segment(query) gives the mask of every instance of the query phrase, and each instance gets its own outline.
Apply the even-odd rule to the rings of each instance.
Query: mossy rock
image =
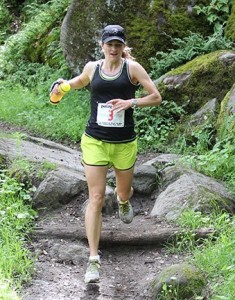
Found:
[[[193,266],[184,262],[183,264],[178,264],[168,267],[161,272],[152,283],[151,286],[153,295],[153,299],[157,300],[164,299],[179,299],[177,300],[191,299],[196,296],[201,296],[206,285],[206,280],[204,276],[200,270]]]
[[[229,17],[228,21],[226,25],[225,32],[225,36],[231,40],[235,42],[235,3],[234,1],[232,8],[231,13]]]
[[[230,89],[234,82],[235,66],[235,51],[218,51],[203,55],[196,58],[182,66],[179,67],[167,73],[159,84],[158,86],[163,98],[169,101],[174,101],[179,105],[184,106],[185,111],[189,114],[193,114],[210,100],[216,97],[217,101],[217,113],[219,113],[220,107],[219,105],[227,93]]]
[[[222,101],[221,103],[221,107],[219,115],[217,121],[216,127],[218,135],[219,138],[226,135],[228,132],[231,136],[231,133],[235,134],[235,84],[234,84],[231,89],[226,95]]]
[[[213,30],[208,24],[205,16],[194,14],[191,2],[187,0],[175,1],[167,1],[162,0],[148,1],[141,0],[136,2],[116,0],[107,2],[102,0],[96,1],[96,6],[92,0],[87,1],[83,0],[73,0],[64,19],[61,30],[61,37],[62,47],[66,58],[73,70],[77,72],[82,69],[85,63],[89,60],[100,58],[102,54],[98,45],[98,41],[100,40],[101,30],[106,24],[112,24],[117,23],[123,26],[126,30],[128,44],[133,50],[133,54],[140,63],[148,70],[150,69],[149,57],[154,57],[157,51],[164,51],[173,47],[172,38],[182,38],[189,35],[192,32],[197,32],[206,35],[212,34]],[[197,4],[206,4],[207,1],[199,0]]]

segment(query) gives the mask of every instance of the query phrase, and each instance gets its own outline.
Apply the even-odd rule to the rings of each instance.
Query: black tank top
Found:
[[[94,75],[90,84],[91,94],[91,114],[87,124],[85,132],[87,135],[100,140],[113,143],[118,143],[129,142],[135,140],[136,134],[134,130],[133,110],[134,109],[130,108],[124,111],[124,127],[107,127],[101,126],[97,124],[97,111],[98,103],[105,103],[110,100],[119,98],[125,100],[135,98],[135,93],[139,85],[132,83],[130,78],[128,65],[128,61],[124,60],[120,71],[117,75],[112,77],[106,76],[104,77],[101,71],[102,61],[98,62],[95,70]]]

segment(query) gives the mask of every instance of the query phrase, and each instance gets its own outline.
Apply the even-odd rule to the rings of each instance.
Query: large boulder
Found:
[[[206,214],[218,208],[227,211],[231,213],[235,213],[235,197],[227,189],[223,183],[219,182],[212,178],[188,169],[187,170],[181,167],[174,167],[167,167],[164,171],[162,176],[163,180],[162,184],[163,190],[160,194],[157,192],[155,204],[150,214],[153,217],[157,217],[171,221],[179,218],[183,211],[190,209],[192,210],[199,211]]]
[[[192,114],[196,112],[211,99],[217,99],[217,112],[219,112],[219,105],[234,83],[235,65],[235,51],[223,50],[225,51],[218,51],[203,55],[196,58],[182,66],[179,67],[165,74],[160,82],[158,82],[158,86],[163,98],[169,101],[174,100],[179,105],[184,106],[185,111],[190,114]]]
[[[117,23],[125,27],[128,39],[129,46],[133,48],[133,54],[147,69],[149,66],[149,58],[155,56],[156,51],[163,51],[172,47],[172,41],[171,37],[186,37],[190,32],[198,32],[204,34],[210,34],[212,31],[212,27],[208,26],[205,16],[194,14],[192,1],[165,1],[161,0],[151,1],[136,1],[138,2],[116,0],[114,1],[98,1],[94,6],[94,1],[73,0],[63,21],[61,32],[61,42],[63,51],[68,62],[71,68],[75,73],[79,73],[87,61],[96,59],[101,57],[101,53],[98,44],[100,37],[101,30],[106,24]],[[199,0],[196,4],[204,4],[204,0]]]

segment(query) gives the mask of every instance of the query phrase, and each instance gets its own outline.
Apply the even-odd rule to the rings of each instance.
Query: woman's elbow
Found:
[[[159,106],[161,104],[162,100],[162,98],[159,92],[155,92],[154,95],[155,106]]]

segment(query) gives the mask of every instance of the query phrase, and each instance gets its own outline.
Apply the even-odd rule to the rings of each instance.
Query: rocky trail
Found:
[[[139,205],[134,205],[136,213],[138,208],[138,213],[131,224],[125,225],[117,218],[117,212],[113,215],[104,215],[102,235],[100,246],[101,264],[101,279],[99,284],[93,284],[85,285],[84,280],[84,275],[86,268],[87,258],[89,254],[85,237],[84,220],[82,209],[82,199],[77,199],[72,203],[55,211],[43,214],[38,220],[32,240],[32,250],[37,255],[36,271],[31,284],[24,289],[23,300],[49,300],[76,299],[93,300],[97,299],[104,300],[121,299],[126,300],[143,299],[152,299],[148,289],[150,281],[165,267],[183,261],[185,257],[169,253],[161,244],[166,238],[175,234],[176,229],[167,224],[150,218],[141,210]]]
[[[148,196],[139,196],[134,194],[132,201],[135,213],[135,217],[132,223],[127,225],[122,223],[117,216],[117,205],[111,213],[104,213],[102,235],[100,244],[101,268],[101,279],[99,284],[84,284],[84,277],[87,261],[89,254],[84,225],[84,204],[87,198],[86,190],[76,198],[64,206],[49,211],[39,210],[39,217],[35,225],[35,229],[31,239],[30,249],[36,258],[35,271],[31,282],[24,289],[21,296],[23,300],[84,300],[110,300],[114,299],[137,300],[151,299],[151,293],[149,293],[149,284],[156,274],[165,267],[184,260],[183,256],[170,254],[162,245],[176,233],[178,229],[154,218],[150,218],[149,214],[155,202]],[[81,167],[78,162],[81,156],[79,151],[52,142],[28,136],[27,140],[21,142],[20,151],[14,139],[1,142],[0,153],[6,153],[12,159],[20,154],[35,162],[46,160],[81,171]],[[8,133],[18,131],[17,129],[0,122],[1,132]],[[138,157],[137,163],[140,164],[153,158],[154,154],[150,153]]]
[[[33,200],[39,214],[31,238],[29,246],[36,259],[35,272],[30,283],[24,286],[21,296],[23,300],[110,300],[115,299],[122,300],[142,300],[153,299],[151,284],[158,274],[170,266],[188,261],[188,255],[172,254],[167,247],[172,240],[180,233],[180,229],[171,221],[173,214],[180,216],[182,207],[186,208],[193,198],[197,210],[200,206],[202,189],[218,195],[222,199],[226,198],[232,204],[225,207],[229,210],[234,210],[234,199],[222,184],[210,178],[191,171],[172,166],[172,162],[178,158],[174,155],[150,153],[138,156],[133,184],[135,193],[131,199],[135,215],[133,222],[127,225],[122,223],[118,216],[116,199],[113,194],[112,180],[112,171],[108,175],[108,186],[106,203],[103,213],[103,225],[100,244],[101,267],[100,271],[101,277],[99,284],[84,284],[84,276],[89,255],[84,225],[84,211],[87,198],[87,189],[81,161],[81,155],[78,145],[62,145],[40,138],[27,136],[20,140],[7,136],[1,136],[0,141],[0,155],[10,160],[21,157],[27,159],[36,164],[45,161],[51,162],[57,166],[56,170],[51,170],[39,184]],[[157,161],[159,166],[166,164],[161,188],[155,185],[152,190],[152,184],[156,184],[156,169],[152,162]],[[205,238],[211,233],[210,229],[204,228],[196,233],[199,238]],[[207,194],[203,192],[203,203],[209,202],[204,198]],[[11,132],[11,128],[4,128],[3,132]],[[156,206],[156,199],[158,199],[157,208],[157,214],[154,213]]]

